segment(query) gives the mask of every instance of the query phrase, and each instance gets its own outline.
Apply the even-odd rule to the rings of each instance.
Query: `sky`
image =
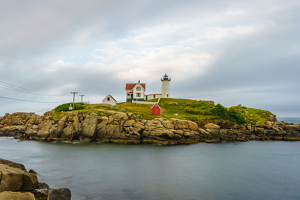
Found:
[[[83,1],[73,0],[32,0],[28,1],[18,0],[0,0],[0,117],[6,113],[21,112],[34,112],[41,114],[63,103],[72,101],[72,92],[76,92],[75,101],[80,101],[80,95],[85,95],[82,100],[100,104],[107,94],[111,94],[118,102],[125,102],[125,83],[146,82],[146,94],[161,93],[161,78],[166,72],[170,78],[171,97],[201,100],[210,100],[228,107],[240,104],[247,107],[268,110],[280,117],[300,117],[300,11],[300,0],[254,0],[250,1],[232,0],[125,0],[87,0]]]

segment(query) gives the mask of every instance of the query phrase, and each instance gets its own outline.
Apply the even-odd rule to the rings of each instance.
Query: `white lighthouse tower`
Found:
[[[170,84],[171,78],[168,78],[167,74],[166,73],[163,77],[162,79],[161,77],[162,85],[162,98],[170,98]]]

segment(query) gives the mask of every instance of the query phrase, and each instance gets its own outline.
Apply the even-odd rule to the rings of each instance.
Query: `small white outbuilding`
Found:
[[[102,104],[104,104],[117,105],[117,101],[110,95],[109,94],[102,100]]]

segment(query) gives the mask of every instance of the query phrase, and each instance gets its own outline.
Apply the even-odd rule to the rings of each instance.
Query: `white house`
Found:
[[[127,103],[129,100],[130,102],[135,101],[140,101],[149,100],[157,98],[170,98],[170,85],[171,77],[170,79],[166,73],[161,79],[162,83],[162,93],[160,94],[149,94],[145,95],[145,91],[146,91],[145,87],[145,83],[140,83],[140,81],[137,82],[139,83],[126,83],[126,89],[125,87],[126,93],[126,99]]]
[[[145,83],[140,83],[140,81],[137,82],[139,83],[126,83],[126,89],[125,87],[126,93],[126,99],[127,103],[129,101],[135,100],[133,101],[143,101],[145,98]]]
[[[110,95],[108,95],[102,100],[102,104],[104,104],[117,105],[117,101]]]

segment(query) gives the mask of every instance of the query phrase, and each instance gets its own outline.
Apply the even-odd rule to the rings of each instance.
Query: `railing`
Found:
[[[159,103],[160,99],[160,97],[157,102],[150,102],[140,101],[136,101],[132,100],[132,103],[141,104],[148,104],[153,105],[157,103]]]
[[[171,78],[161,78],[161,81],[166,80],[171,81]]]

